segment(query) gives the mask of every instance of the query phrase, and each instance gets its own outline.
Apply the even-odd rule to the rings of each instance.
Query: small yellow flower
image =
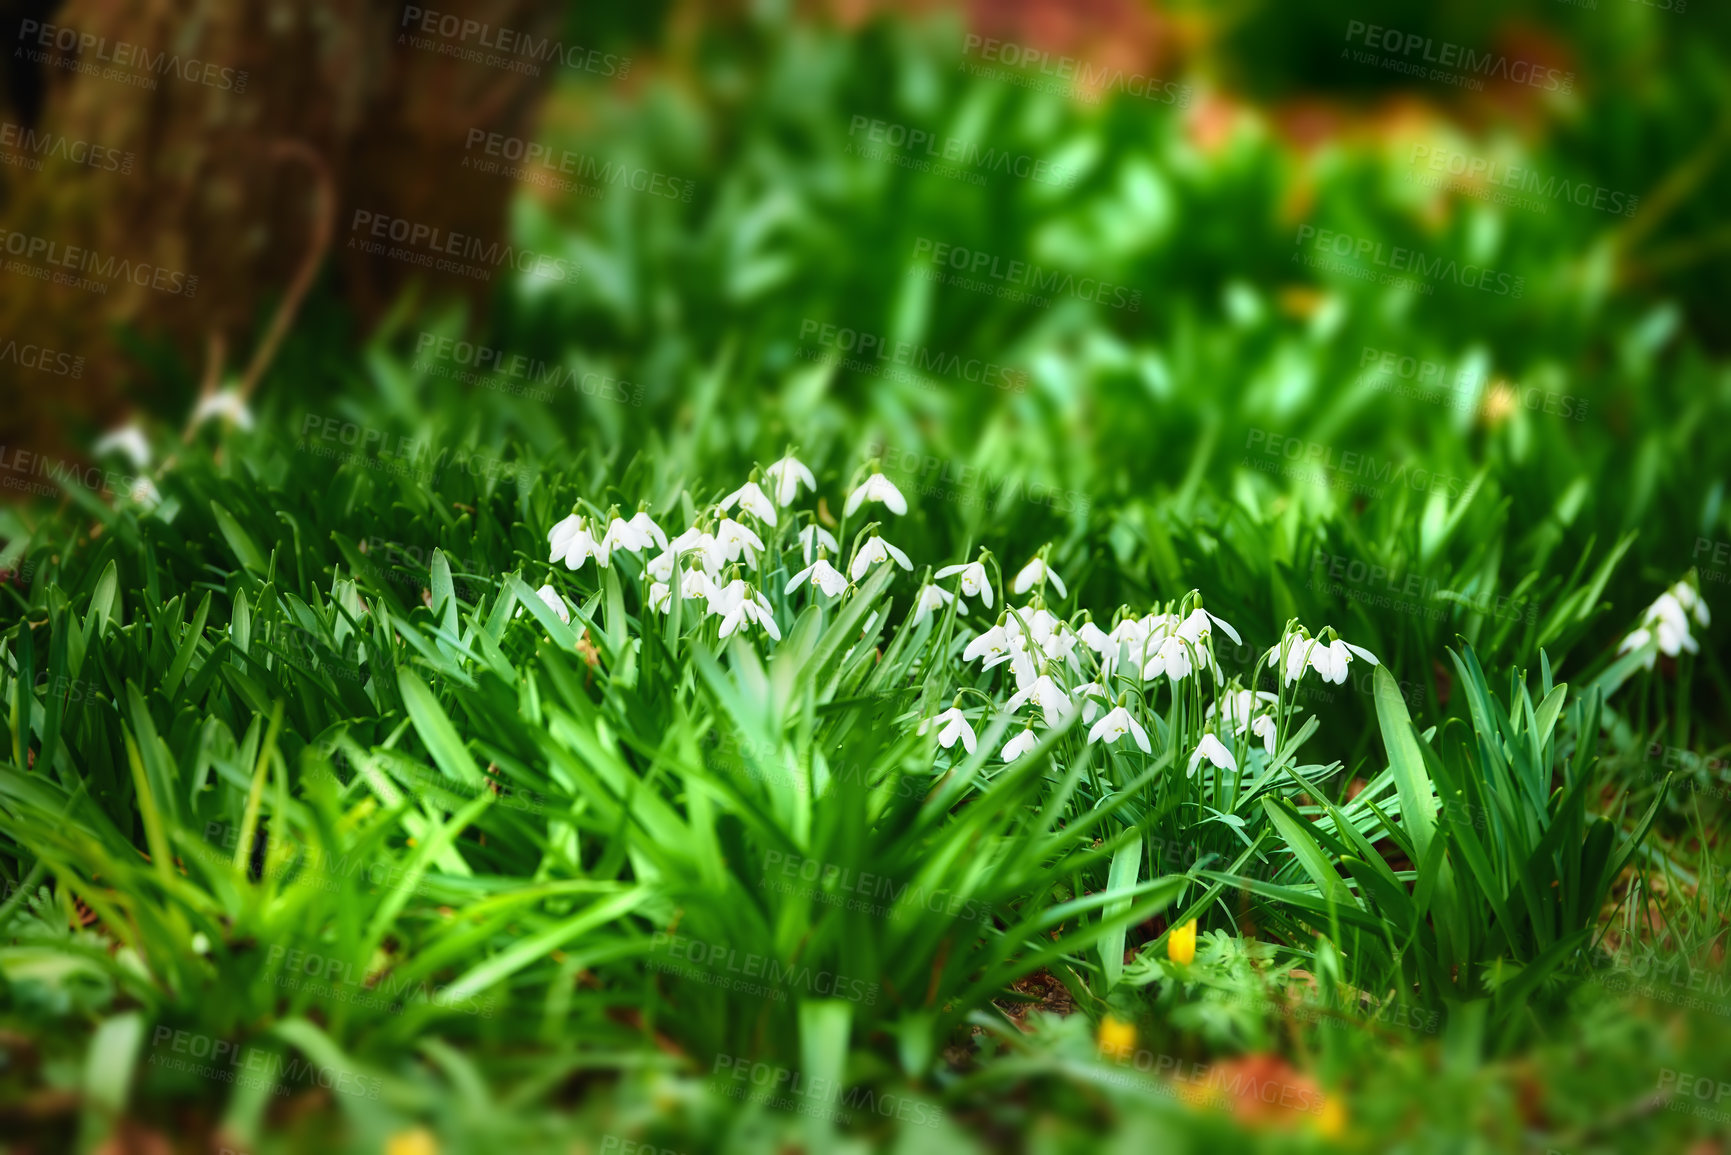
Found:
[[[392,1135],[387,1141],[385,1155],[438,1155],[439,1148],[435,1136],[427,1129],[419,1127]]]
[[[1133,1024],[1118,1019],[1108,1013],[1100,1022],[1097,1036],[1099,1048],[1102,1054],[1119,1059],[1127,1058],[1135,1045],[1137,1032]]]
[[[1171,930],[1167,944],[1169,960],[1182,964],[1190,964],[1195,956],[1197,936],[1197,920],[1193,918]]]
[[[1491,384],[1482,399],[1480,411],[1484,424],[1494,427],[1500,424],[1512,414],[1517,407],[1517,396],[1514,390],[1504,381],[1500,379]]]
[[[1331,1139],[1337,1139],[1344,1135],[1347,1123],[1347,1113],[1342,1099],[1337,1096],[1326,1098],[1316,1120],[1316,1127],[1320,1134]]]

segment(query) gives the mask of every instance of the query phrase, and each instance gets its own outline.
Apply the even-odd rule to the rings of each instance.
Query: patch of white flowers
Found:
[[[1694,585],[1685,580],[1676,583],[1657,598],[1644,612],[1636,629],[1624,638],[1618,650],[1619,654],[1638,651],[1643,654],[1642,667],[1652,670],[1659,652],[1674,658],[1684,652],[1695,653],[1700,649],[1691,630],[1691,621],[1703,628],[1710,624],[1710,611]]]
[[[1377,657],[1325,628],[1314,634],[1295,622],[1251,668],[1252,686],[1224,676],[1214,650],[1217,636],[1242,646],[1238,630],[1208,609],[1196,591],[1140,614],[1121,606],[1104,629],[1086,608],[1061,611],[1071,595],[1047,545],[1037,549],[1007,580],[990,551],[929,570],[916,591],[906,629],[941,630],[940,651],[961,656],[957,673],[968,682],[945,710],[916,721],[953,760],[977,754],[981,734],[997,719],[1012,719],[996,757],[1007,764],[1039,750],[1050,733],[1080,721],[1074,740],[1131,760],[1167,756],[1186,775],[1234,776],[1267,767],[1293,735],[1296,706],[1288,689],[1312,671],[1326,683],[1343,684],[1352,661],[1377,664]],[[712,504],[699,506],[693,523],[670,538],[644,508],[626,520],[615,506],[603,514],[581,504],[548,531],[549,561],[569,569],[608,568],[620,556],[631,556],[648,588],[643,601],[655,612],[668,613],[678,601],[690,602],[719,623],[715,634],[780,641],[777,602],[837,603],[878,568],[914,571],[914,561],[885,535],[883,523],[844,524],[857,514],[905,514],[908,503],[895,484],[870,462],[846,492],[841,526],[818,511],[791,509],[804,490],[816,495],[816,477],[791,451]],[[1277,693],[1254,685],[1263,668]],[[832,530],[847,530],[850,556]]]

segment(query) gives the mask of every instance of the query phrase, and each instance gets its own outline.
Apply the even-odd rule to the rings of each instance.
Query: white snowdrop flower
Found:
[[[648,600],[649,606],[653,609],[665,613],[671,608],[672,587],[664,581],[654,581],[651,585]]]
[[[1104,659],[1116,653],[1118,646],[1106,632],[1101,630],[1091,619],[1085,621],[1077,631],[1079,639],[1101,658]]]
[[[719,632],[720,637],[728,637],[745,625],[752,624],[758,625],[773,638],[779,642],[781,634],[774,620],[772,609],[762,595],[746,587],[742,579],[736,579],[722,595],[731,603],[724,615]]]
[[[979,596],[986,607],[990,608],[993,604],[994,595],[987,570],[981,561],[976,561],[943,567],[934,574],[935,579],[942,579],[957,574],[961,575],[958,587],[960,594],[965,597]]]
[[[841,551],[835,537],[822,527],[814,523],[800,531],[798,538],[801,545],[803,559],[806,565],[811,564],[815,546],[825,548],[832,554],[839,556]]]
[[[1082,683],[1074,692],[1075,698],[1080,701],[1083,712],[1083,723],[1091,723],[1100,708],[1100,702],[1111,702],[1111,697],[1103,685],[1096,681]]]
[[[1306,660],[1327,683],[1342,684],[1347,680],[1348,666],[1355,656],[1363,658],[1372,665],[1379,664],[1377,658],[1366,650],[1337,638],[1324,648],[1319,642],[1310,648]]]
[[[1126,734],[1130,734],[1144,753],[1151,753],[1151,747],[1145,731],[1124,705],[1117,705],[1092,725],[1088,733],[1088,741],[1092,743],[1104,741],[1108,744],[1114,744]]]
[[[1236,630],[1223,620],[1198,607],[1177,626],[1176,633],[1192,643],[1199,645],[1210,635],[1212,627],[1216,625],[1236,644],[1241,644],[1241,639]]]
[[[1031,605],[1011,612],[1006,622],[1006,630],[1012,637],[1025,638],[1035,646],[1043,646],[1062,621],[1042,606]]]
[[[1253,735],[1262,738],[1267,755],[1272,758],[1275,752],[1275,745],[1277,737],[1277,724],[1273,714],[1264,714],[1252,721],[1250,729]]]
[[[133,422],[105,433],[94,445],[93,452],[98,456],[110,453],[120,453],[129,459],[135,468],[142,470],[149,466],[152,456],[149,442],[142,428]]]
[[[1210,719],[1218,715],[1222,716],[1237,734],[1242,734],[1251,724],[1256,712],[1263,707],[1278,703],[1278,696],[1267,692],[1238,689],[1208,706],[1205,716]]]
[[[1659,651],[1674,657],[1685,651],[1692,653],[1698,652],[1698,646],[1689,627],[1689,618],[1682,601],[1675,592],[1679,587],[1674,588],[1660,595],[1644,613],[1641,632],[1645,631],[1647,639],[1656,640]]]
[[[1062,661],[1070,658],[1078,642],[1078,635],[1066,623],[1059,621],[1048,631],[1046,636],[1039,644],[1041,650],[1049,660]]]
[[[1623,640],[1617,651],[1619,655],[1648,646],[1653,640],[1653,634],[1645,627],[1639,627],[1633,631]],[[1645,655],[1642,662],[1644,668],[1650,670],[1654,667],[1656,660],[1656,651],[1650,650]]]
[[[1031,727],[1026,729],[1005,743],[1000,753],[1001,761],[1009,763],[1031,750],[1038,744],[1039,738]]]
[[[667,538],[662,530],[655,522],[646,509],[639,509],[627,523],[647,543],[652,543],[662,550],[667,550],[669,543]]]
[[[865,501],[881,502],[892,512],[898,515],[906,514],[907,507],[905,499],[897,487],[880,472],[874,472],[864,483],[850,493],[844,506],[844,516],[852,516]]]
[[[1710,612],[1705,600],[1701,598],[1697,590],[1685,581],[1680,581],[1672,586],[1669,592],[1683,610],[1688,611],[1698,625],[1704,628],[1710,625]]]
[[[1144,663],[1142,674],[1144,680],[1152,680],[1164,673],[1174,682],[1181,681],[1193,671],[1195,665],[1191,649],[1184,639],[1177,636],[1171,636],[1160,641],[1158,648]]]
[[[688,568],[681,576],[679,588],[681,598],[691,600],[704,600],[713,607],[716,600],[720,595],[720,589],[701,568]]]
[[[1189,759],[1187,775],[1192,777],[1204,758],[1218,768],[1234,772],[1238,769],[1236,761],[1230,749],[1223,745],[1214,734],[1205,734]]]
[[[578,517],[575,525],[561,533],[554,543],[555,550],[549,560],[554,561],[562,560],[568,569],[577,570],[592,556],[599,567],[605,568],[609,565],[610,553],[592,534],[587,519]],[[554,529],[559,531],[570,522],[569,518]]]
[[[1063,720],[1074,707],[1069,695],[1048,675],[1039,675],[1027,686],[1009,699],[1005,708],[1011,713],[1015,713],[1025,704],[1031,701],[1041,709],[1048,723],[1061,726]]]
[[[194,410],[192,420],[195,425],[201,424],[213,418],[225,418],[244,430],[252,430],[254,423],[254,418],[244,399],[234,390],[221,390],[201,398]]]
[[[568,625],[570,621],[570,611],[563,599],[551,584],[543,584],[536,592],[538,598],[556,614],[562,622]]]
[[[1172,615],[1151,614],[1140,618],[1132,617],[1124,619],[1111,632],[1109,636],[1114,643],[1119,645],[1128,644],[1133,647],[1139,647],[1160,632]]]
[[[1299,681],[1307,665],[1307,655],[1319,644],[1301,634],[1294,634],[1286,644],[1283,667],[1283,684],[1289,685]],[[1272,667],[1281,664],[1282,654],[1278,647],[1269,652],[1267,664]]]
[[[618,511],[614,510],[601,544],[603,549],[609,553],[621,549],[634,553],[641,553],[651,542],[627,521],[617,516]]]
[[[128,490],[128,496],[132,502],[147,509],[153,508],[161,503],[162,498],[159,490],[152,480],[146,476],[137,476]]]
[[[778,504],[785,507],[797,498],[801,484],[815,492],[816,486],[815,478],[810,469],[790,453],[764,469],[764,475]]]
[[[1027,686],[1035,680],[1037,672],[1033,659],[1024,644],[1019,646],[1013,638],[1012,643],[1013,649],[1008,658],[1014,679],[1019,689]]]
[[[904,570],[912,570],[912,564],[907,555],[875,534],[861,546],[850,567],[850,575],[855,581],[859,581],[872,565],[891,559]]]
[[[945,749],[951,749],[959,739],[968,753],[972,754],[976,748],[977,738],[960,707],[952,705],[952,707],[931,719],[930,723],[940,727],[938,738],[940,746]]]
[[[749,595],[749,585],[743,578],[736,578],[724,584],[709,580],[706,595],[712,616],[724,617]]]
[[[645,571],[653,581],[659,582],[664,584],[669,582],[677,559],[676,551],[670,549],[665,549],[653,558],[645,565]]]
[[[1060,597],[1067,597],[1067,588],[1057,573],[1048,565],[1043,556],[1036,556],[1019,571],[1012,583],[1012,592],[1020,596],[1044,579],[1056,589]]]
[[[566,552],[572,536],[585,527],[587,521],[579,512],[574,511],[558,522],[549,530],[547,535],[551,553],[549,560],[557,560]]]
[[[836,569],[820,554],[818,560],[795,575],[785,586],[784,593],[790,594],[799,586],[808,581],[828,596],[835,597],[846,591],[849,583],[846,576]]]
[[[724,497],[720,503],[720,508],[730,511],[737,503],[744,512],[748,512],[771,526],[775,525],[777,517],[775,505],[757,484],[754,473],[754,478],[738,489]]]
[[[742,524],[723,516],[714,535],[714,555],[721,558],[723,564],[731,564],[743,555],[749,568],[758,568],[757,556],[764,548],[762,540],[751,530]]]
[[[989,669],[1009,659],[1013,646],[1004,626],[1002,622],[989,628],[969,641],[963,652],[963,661],[972,661],[978,658],[985,659],[983,669]]]
[[[917,599],[911,624],[917,626],[928,620],[933,612],[940,611],[956,600],[956,596],[934,585],[923,586]]]

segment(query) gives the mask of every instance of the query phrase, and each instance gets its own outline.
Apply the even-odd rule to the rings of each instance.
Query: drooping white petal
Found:
[[[254,423],[254,418],[245,401],[238,392],[231,390],[221,390],[201,398],[194,411],[192,421],[196,425],[218,417],[227,419],[244,430],[252,430]]]
[[[881,502],[892,512],[898,515],[906,514],[907,507],[905,499],[897,487],[881,473],[874,473],[849,495],[844,506],[844,515],[852,516],[865,501]]]
[[[639,510],[627,523],[647,542],[652,542],[660,549],[665,550],[668,546],[668,538],[646,510]]]
[[[560,619],[564,623],[568,625],[570,621],[570,611],[566,604],[551,584],[543,584],[536,592],[539,599],[551,609]]]
[[[748,481],[745,485],[723,498],[719,506],[725,510],[731,510],[736,503],[746,512],[750,513],[770,525],[775,525],[777,516],[774,504],[755,482]]]
[[[141,427],[136,424],[128,424],[107,432],[94,444],[93,451],[98,456],[116,451],[127,457],[137,469],[147,468],[151,460],[151,449],[147,438]]]
[[[839,555],[841,551],[836,539],[827,530],[814,523],[799,532],[799,540],[801,544],[803,561],[807,564],[811,563],[815,547],[820,546],[826,549],[833,555]]]
[[[1009,763],[1037,746],[1039,738],[1031,728],[1023,731],[1005,743],[1000,755],[1003,762]]]
[[[1214,734],[1205,734],[1189,759],[1187,774],[1193,775],[1204,758],[1218,768],[1236,772],[1237,768],[1236,760],[1231,751],[1221,743]]]
[[[814,492],[816,487],[815,478],[809,468],[791,454],[765,468],[764,475],[778,504],[785,507],[797,498],[801,483]]]
[[[945,749],[951,749],[959,738],[968,753],[972,754],[976,748],[976,736],[961,709],[957,707],[953,707],[934,717],[933,722],[941,727],[938,737],[939,745]]]

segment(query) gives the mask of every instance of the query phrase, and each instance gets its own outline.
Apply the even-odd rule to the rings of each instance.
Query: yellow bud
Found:
[[[417,1127],[390,1136],[386,1144],[386,1155],[438,1155],[438,1143],[433,1134],[425,1128]]]
[[[1339,1138],[1345,1133],[1347,1122],[1347,1115],[1342,1099],[1338,1096],[1326,1098],[1316,1120],[1317,1129],[1323,1136],[1333,1139]]]
[[[1098,1030],[1098,1045],[1102,1054],[1122,1059],[1128,1057],[1136,1041],[1136,1030],[1133,1024],[1119,1020],[1108,1013],[1101,1021]]]
[[[1193,918],[1181,925],[1172,929],[1167,940],[1168,957],[1172,961],[1183,964],[1191,963],[1195,957],[1197,934],[1197,920]]]

